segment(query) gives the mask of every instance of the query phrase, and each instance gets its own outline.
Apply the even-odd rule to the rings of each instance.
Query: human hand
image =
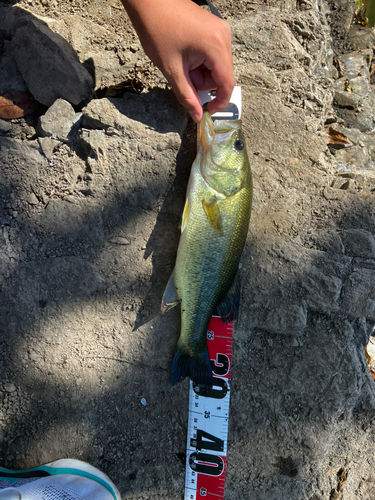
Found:
[[[231,32],[227,22],[211,14],[194,3],[190,0],[122,0],[146,53],[167,79],[181,104],[186,108],[195,122],[199,122],[202,116],[202,108],[196,90],[209,90],[216,89],[216,97],[206,106],[211,115],[225,108],[228,104],[235,83],[231,50]]]

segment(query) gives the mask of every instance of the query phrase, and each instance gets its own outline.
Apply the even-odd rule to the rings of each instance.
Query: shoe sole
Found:
[[[95,467],[85,462],[74,459],[60,459],[50,463],[30,469],[17,471],[7,469],[0,467],[0,477],[24,479],[34,477],[42,477],[66,474],[81,476],[92,480],[98,483],[108,490],[111,493],[115,500],[121,500],[120,494],[117,488],[108,476]]]

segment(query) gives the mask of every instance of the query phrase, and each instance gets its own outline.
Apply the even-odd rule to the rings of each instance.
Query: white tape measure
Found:
[[[224,498],[224,491],[226,467],[227,442],[229,415],[231,362],[232,358],[232,344],[233,322],[226,324],[217,316],[213,316],[210,321],[207,333],[207,345],[210,357],[214,381],[212,389],[203,390],[191,381],[189,387],[189,408],[185,486],[185,500],[194,500],[214,496],[216,500]]]

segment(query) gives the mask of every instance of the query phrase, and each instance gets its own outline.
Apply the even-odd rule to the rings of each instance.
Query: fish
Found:
[[[252,198],[252,176],[240,120],[217,121],[213,122],[209,113],[205,110],[199,126],[200,145],[190,173],[181,225],[181,233],[177,253],[175,267],[165,289],[161,307],[163,313],[180,303],[181,307],[181,331],[170,366],[170,381],[173,386],[188,376],[196,385],[212,387],[213,382],[212,371],[206,340],[208,323],[216,308],[225,323],[235,319],[238,310],[240,287],[238,266],[249,228]]]

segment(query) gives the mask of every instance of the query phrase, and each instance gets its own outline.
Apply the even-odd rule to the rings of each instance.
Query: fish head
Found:
[[[200,126],[201,159],[201,174],[209,186],[219,193],[228,196],[238,191],[246,182],[250,175],[250,170],[244,135],[241,129],[241,120],[230,120],[226,121],[220,120],[213,122],[208,112],[205,110]]]

